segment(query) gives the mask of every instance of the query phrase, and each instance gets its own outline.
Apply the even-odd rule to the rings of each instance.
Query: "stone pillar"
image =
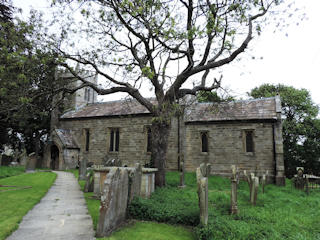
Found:
[[[101,199],[100,215],[99,220],[97,227],[97,236],[99,237],[108,236],[115,230],[124,222],[126,218],[126,214],[128,195],[128,183],[129,179],[127,170],[123,168],[121,170],[117,167],[113,167],[107,175],[106,179],[104,183],[104,187]]]
[[[211,165],[202,163],[199,168],[197,168],[196,172],[198,189],[197,193],[198,193],[199,204],[200,212],[200,224],[205,225],[209,224],[208,223],[208,177],[210,173]]]
[[[129,195],[128,199],[129,203],[133,200],[134,197],[139,197],[141,192],[142,173],[142,168],[140,164],[136,162],[135,167],[130,173],[129,176]]]
[[[233,165],[231,166],[232,170],[231,185],[231,214],[237,214],[239,213],[237,203],[237,195],[238,177],[237,170],[235,165]]]

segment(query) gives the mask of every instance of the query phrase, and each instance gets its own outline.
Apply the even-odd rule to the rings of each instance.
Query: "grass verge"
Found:
[[[17,166],[17,167],[1,166],[0,167],[0,179],[3,178],[9,177],[17,175],[24,173],[25,169],[24,167]]]
[[[4,178],[0,180],[0,185],[6,185],[22,187],[30,186],[31,188],[24,189],[18,188],[15,190],[5,191],[9,188],[0,188],[0,240],[4,239],[17,229],[19,223],[23,217],[35,204],[39,202],[46,193],[53,183],[56,178],[56,174],[49,172],[38,172],[34,173],[22,174],[21,175]]]

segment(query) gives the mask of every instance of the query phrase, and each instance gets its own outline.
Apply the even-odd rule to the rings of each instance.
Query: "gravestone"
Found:
[[[84,192],[93,192],[94,186],[94,181],[93,172],[91,171],[87,173],[85,186],[84,187]]]
[[[79,174],[79,180],[86,180],[87,168],[87,160],[86,156],[83,156],[81,160],[80,159]]]
[[[196,174],[197,179],[198,191],[197,189],[199,203],[200,213],[200,222],[203,226],[208,224],[208,177],[210,173],[211,167],[211,165],[209,164],[202,163],[198,169],[197,167]]]
[[[26,171],[34,171],[36,167],[37,159],[35,154],[34,152],[30,154],[29,154],[26,167]]]
[[[2,166],[2,154],[0,154],[0,166]]]
[[[20,165],[22,166],[26,166],[28,158],[27,153],[25,147],[20,155]]]
[[[128,195],[128,172],[125,168],[120,169],[114,166],[107,175],[104,185],[103,192],[101,198],[100,216],[97,228],[97,236],[99,237],[108,236],[124,222],[126,218],[126,214]]]
[[[244,170],[244,174],[247,179],[248,185],[249,185],[250,195],[250,201],[252,205],[256,205],[257,198],[259,185],[259,178],[254,176],[256,175],[253,173],[252,173],[249,175],[247,175],[246,170]]]
[[[182,161],[180,163],[180,183],[179,188],[183,188],[186,187],[185,182],[185,166],[184,161],[182,156]]]
[[[129,174],[129,204],[135,196],[140,196],[141,188],[142,172],[142,168],[140,164],[136,162],[135,167]]]
[[[237,169],[235,165],[232,165],[231,167],[232,171],[231,184],[231,214],[237,214],[239,213],[238,209],[237,200],[237,194],[238,180],[238,174]]]

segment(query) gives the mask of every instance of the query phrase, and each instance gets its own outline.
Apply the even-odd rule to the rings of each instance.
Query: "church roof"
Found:
[[[227,102],[223,103],[195,103],[187,107],[186,109],[184,118],[185,122],[196,122],[219,121],[242,120],[254,120],[273,119],[277,119],[277,112],[281,112],[280,99],[277,95],[277,97],[248,100]],[[61,116],[61,120],[74,119],[81,119],[88,118],[126,116],[131,115],[150,114],[149,111],[135,100],[121,100],[119,101],[115,101],[91,104],[88,105],[80,109],[73,111],[69,111]]]
[[[74,139],[72,134],[70,130],[60,129],[55,129],[56,132],[64,147],[73,149],[75,148],[79,148],[78,144],[77,143]]]
[[[221,103],[199,103],[192,105],[186,109],[185,118],[184,117],[185,122],[202,122],[219,121],[242,120],[254,120],[277,119],[277,112],[280,110],[281,113],[281,107],[279,108],[276,106],[281,103],[279,97],[274,97],[270,98],[265,98],[248,100],[227,102]]]

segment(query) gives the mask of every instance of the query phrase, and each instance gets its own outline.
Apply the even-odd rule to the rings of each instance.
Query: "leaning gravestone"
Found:
[[[129,177],[129,203],[132,201],[135,196],[140,196],[141,188],[142,170],[141,164],[137,163],[135,165],[135,168],[130,172]]]
[[[128,172],[125,168],[120,169],[114,166],[109,172],[104,183],[103,192],[101,198],[100,216],[97,228],[97,236],[99,237],[108,236],[124,222],[126,218],[126,214],[128,195]]]
[[[34,171],[36,167],[36,165],[37,159],[35,154],[34,152],[30,154],[29,154],[26,167],[26,171]]]
[[[209,164],[202,163],[199,168],[197,168],[196,172],[198,188],[197,194],[198,193],[199,206],[200,210],[200,222],[203,226],[208,224],[208,177],[210,173],[211,167],[211,165]]]

